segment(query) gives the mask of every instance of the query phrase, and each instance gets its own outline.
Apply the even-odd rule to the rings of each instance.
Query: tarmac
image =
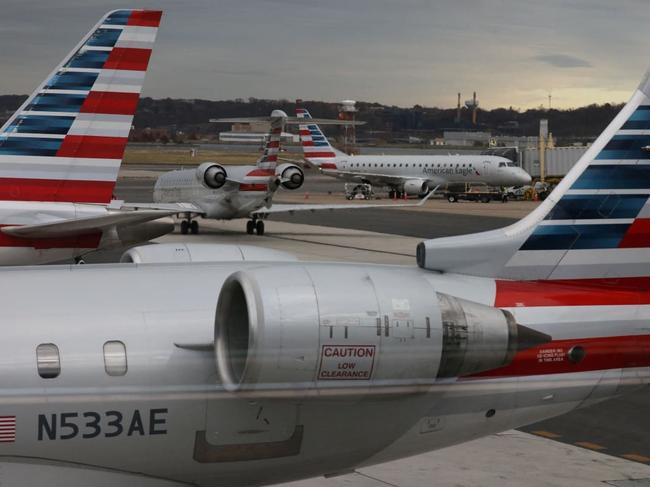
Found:
[[[515,431],[509,431],[438,451],[363,469],[340,477],[311,479],[284,485],[295,487],[412,487],[425,485],[448,486],[583,486],[610,485],[623,487],[650,486],[650,414],[650,395],[647,389]],[[265,235],[261,237],[245,234],[245,220],[221,221],[200,220],[200,235],[180,235],[177,231],[158,240],[162,242],[190,241],[251,244],[291,252],[301,260],[348,261],[403,265],[415,265],[415,247],[422,239],[454,234],[469,233],[507,225],[531,211],[537,204],[529,202],[490,203],[449,203],[443,200],[429,200],[423,208],[411,209],[346,211],[310,214],[306,218],[293,216],[267,222]],[[118,183],[115,195],[128,201],[151,201],[152,174],[137,174],[124,174]],[[309,195],[282,196],[283,201],[342,202],[342,182],[335,181],[338,191],[330,190],[332,182],[328,180],[319,186],[319,181],[308,182]]]

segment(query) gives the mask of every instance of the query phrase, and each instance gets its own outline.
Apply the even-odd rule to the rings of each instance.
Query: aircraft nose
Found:
[[[531,183],[532,179],[530,175],[525,171],[523,169],[519,169],[517,172],[516,177],[517,180],[519,185],[527,185]]]

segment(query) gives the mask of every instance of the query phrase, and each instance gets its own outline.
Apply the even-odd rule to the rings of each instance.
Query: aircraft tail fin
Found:
[[[260,169],[273,170],[276,168],[281,145],[281,138],[284,131],[287,114],[280,110],[273,110],[269,118],[270,124],[270,129],[268,134],[264,151],[262,155],[257,161],[257,165]]]
[[[0,129],[0,200],[107,203],[112,199],[112,195],[154,43],[162,12],[150,10],[115,10],[104,15],[101,19]]]
[[[333,168],[337,167],[332,161],[338,157],[346,157],[347,155],[332,146],[318,125],[306,123],[299,126],[300,139],[303,151],[304,158],[310,163],[318,167],[329,168],[333,163]],[[296,115],[298,118],[311,119],[311,115],[305,108],[296,107]]]
[[[506,228],[476,234],[422,241],[417,250],[418,265],[428,269],[493,277],[521,279],[576,279],[650,276],[650,73],[646,75],[626,105],[573,167],[544,202],[525,218]]]

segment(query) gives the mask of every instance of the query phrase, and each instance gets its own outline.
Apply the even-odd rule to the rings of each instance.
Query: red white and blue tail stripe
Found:
[[[337,167],[335,160],[338,156],[346,156],[331,145],[319,126],[315,124],[299,124],[299,130],[300,138],[304,156],[306,160],[315,165],[324,169],[336,169]],[[296,115],[298,118],[311,119],[310,113],[304,108],[296,108]]]
[[[535,211],[522,220],[505,229],[462,237],[462,241],[453,237],[433,240],[423,243],[419,262],[425,267],[434,269],[520,279],[569,279],[650,276],[650,81],[647,75],[626,105],[550,195]]]
[[[100,21],[56,68],[0,130],[0,200],[105,203],[110,201],[153,47],[162,12],[145,10],[116,10],[105,15]]]
[[[281,137],[284,130],[285,122],[287,117],[286,113],[280,110],[275,110],[271,113],[270,120],[270,129],[264,152],[257,162],[257,167],[266,170],[273,170],[277,167],[278,156],[280,149]]]

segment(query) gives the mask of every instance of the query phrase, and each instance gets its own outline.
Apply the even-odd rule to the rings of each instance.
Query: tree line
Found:
[[[527,136],[537,136],[540,118],[549,119],[549,128],[558,139],[591,139],[598,135],[622,108],[622,104],[594,104],[578,108],[545,110],[541,108],[520,111],[511,107],[488,110],[478,109],[478,126],[471,126],[471,114],[467,108],[462,108],[460,124],[456,122],[457,113],[455,108],[426,107],[418,105],[407,108],[358,101],[356,118],[367,123],[357,129],[358,137],[389,140],[410,135],[432,137],[441,136],[444,130],[487,130],[495,134],[505,134]],[[214,136],[225,128],[209,123],[209,118],[260,116],[269,115],[273,109],[280,109],[293,116],[296,104],[292,101],[260,99],[255,98],[218,101],[195,99],[156,99],[145,97],[140,100],[134,121],[133,139],[145,141],[152,140],[175,141],[190,140]],[[338,117],[338,104],[319,101],[304,101],[304,105],[314,117],[333,118]],[[0,95],[0,119],[7,119],[26,99],[26,95]]]

